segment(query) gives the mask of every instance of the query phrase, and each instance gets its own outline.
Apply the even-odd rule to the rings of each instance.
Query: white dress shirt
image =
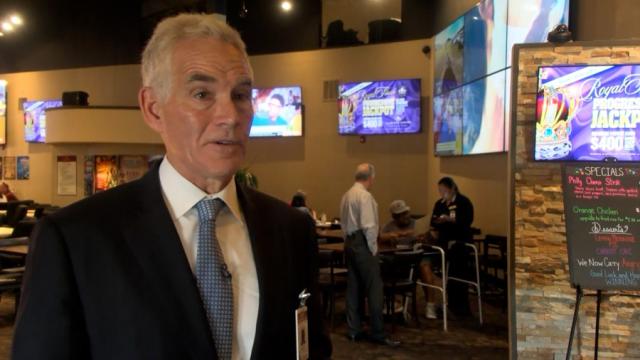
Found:
[[[228,185],[218,193],[209,195],[182,176],[165,157],[159,168],[159,176],[164,199],[172,218],[192,271],[194,271],[198,245],[198,214],[195,205],[204,198],[220,198],[226,205],[216,218],[216,235],[229,270],[232,275],[232,282],[234,303],[232,359],[237,360],[250,359],[256,331],[259,303],[259,291],[258,280],[248,230],[239,204],[234,180],[230,181]]]
[[[341,203],[341,226],[346,236],[350,235],[359,230],[363,231],[367,240],[368,247],[373,255],[377,255],[377,241],[379,229],[378,214],[378,205],[370,192],[361,183],[357,182],[344,194]]]

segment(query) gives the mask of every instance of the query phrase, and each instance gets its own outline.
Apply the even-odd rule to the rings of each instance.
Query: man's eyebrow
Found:
[[[194,73],[190,75],[189,76],[187,80],[188,83],[195,82],[203,82],[214,83],[218,81],[215,77],[208,75],[200,73]]]
[[[249,78],[245,78],[239,80],[236,85],[237,86],[241,87],[244,86],[252,87],[253,83],[253,81]]]

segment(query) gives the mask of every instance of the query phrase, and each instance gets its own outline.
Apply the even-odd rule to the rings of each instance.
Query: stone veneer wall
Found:
[[[537,70],[540,65],[563,64],[587,64],[640,63],[640,42],[614,43],[605,44],[599,43],[575,43],[558,46],[548,44],[518,46],[513,50],[517,54],[517,75],[515,105],[515,145],[511,160],[514,203],[512,229],[515,241],[512,253],[515,258],[515,335],[515,342],[518,359],[564,359],[569,336],[575,301],[575,290],[570,287],[560,173],[560,163],[533,163],[533,150],[537,80]],[[606,298],[601,307],[599,358],[640,359],[640,300],[622,296],[612,296]],[[582,301],[578,327],[574,341],[573,359],[589,359],[593,357],[595,329],[595,297],[585,297]]]

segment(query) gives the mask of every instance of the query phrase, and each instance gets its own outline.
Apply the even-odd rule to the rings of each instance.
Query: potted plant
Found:
[[[238,170],[235,175],[236,180],[238,184],[241,184],[251,188],[257,189],[258,187],[258,181],[256,176],[252,173],[248,167],[246,167]]]

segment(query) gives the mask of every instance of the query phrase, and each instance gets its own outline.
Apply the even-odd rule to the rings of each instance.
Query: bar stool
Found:
[[[483,323],[482,307],[481,298],[480,274],[479,267],[479,259],[477,247],[473,244],[465,243],[465,247],[469,247],[473,250],[475,263],[476,273],[476,281],[473,281],[456,277],[452,277],[448,275],[449,273],[448,269],[450,264],[447,264],[447,268],[446,277],[447,281],[456,281],[468,284],[474,286],[476,289],[478,298],[479,320],[480,325],[484,324]],[[443,278],[445,277],[443,274]]]
[[[440,256],[441,260],[442,286],[439,286],[425,283],[419,280],[416,282],[418,286],[431,288],[440,291],[442,295],[443,319],[443,329],[445,332],[448,331],[447,318],[447,293],[446,289],[447,281],[447,277],[446,275],[448,268],[445,264],[445,251],[440,247],[432,245],[423,245],[424,251],[423,256]]]

